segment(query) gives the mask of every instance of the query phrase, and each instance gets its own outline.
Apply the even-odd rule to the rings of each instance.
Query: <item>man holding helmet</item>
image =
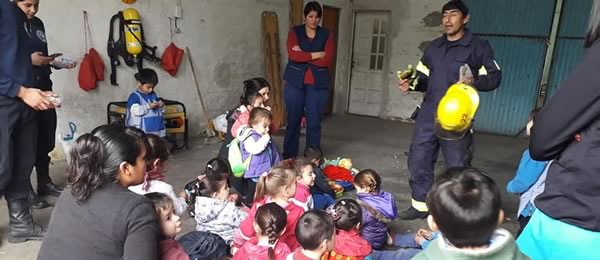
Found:
[[[471,124],[479,103],[478,91],[491,91],[499,86],[501,79],[501,71],[494,58],[493,52],[488,42],[475,36],[465,27],[469,19],[469,8],[460,0],[452,0],[444,5],[442,22],[444,35],[431,42],[413,73],[403,73],[400,77],[399,88],[406,92],[410,90],[426,92],[417,118],[408,157],[408,166],[412,199],[411,207],[399,214],[400,218],[406,220],[425,218],[428,214],[425,198],[433,183],[434,166],[441,148],[447,168],[470,166],[472,155],[470,149],[472,142]],[[458,77],[468,70],[472,72],[472,77]]]

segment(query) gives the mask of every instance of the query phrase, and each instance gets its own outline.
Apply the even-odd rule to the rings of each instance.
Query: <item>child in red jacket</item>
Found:
[[[298,248],[299,244],[295,237],[295,228],[298,220],[304,212],[304,209],[290,202],[296,191],[296,173],[291,169],[283,167],[275,167],[266,174],[260,177],[256,190],[254,202],[248,216],[241,224],[240,229],[235,235],[232,247],[232,253],[240,248],[251,239],[257,235],[254,227],[255,223],[255,217],[258,209],[262,206],[268,203],[274,202],[285,210],[287,214],[287,224],[286,229],[280,237],[280,241],[288,245],[291,251]]]
[[[234,254],[233,259],[236,260],[261,260],[265,259],[274,260],[284,260],[290,252],[289,247],[284,243],[279,241],[280,236],[286,231],[287,217],[285,210],[275,203],[269,203],[262,206],[257,210],[256,215],[255,222],[253,226],[257,236],[247,242]]]
[[[181,222],[179,216],[175,214],[173,201],[168,195],[161,193],[156,192],[147,194],[144,196],[151,200],[154,205],[154,207],[159,219],[161,236],[164,238],[160,242],[160,260],[189,260],[189,256],[174,238],[181,229]]]
[[[297,187],[296,192],[293,198],[291,199],[293,203],[305,209],[305,211],[312,210],[314,207],[314,203],[312,195],[310,191],[311,187],[314,186],[316,176],[314,172],[313,164],[309,161],[303,158],[295,159],[294,166],[296,171],[297,177]]]
[[[368,241],[362,238],[359,231],[361,226],[362,216],[362,208],[354,199],[342,199],[335,204],[329,207],[327,211],[334,219],[336,228],[335,245],[334,249],[326,254],[323,259],[330,259],[332,260],[339,259],[363,260],[372,253],[372,248]]]

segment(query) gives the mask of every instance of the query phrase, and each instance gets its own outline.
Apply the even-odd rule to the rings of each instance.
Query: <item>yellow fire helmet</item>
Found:
[[[447,140],[457,140],[464,137],[467,131],[470,131],[473,120],[478,108],[480,100],[477,90],[473,87],[462,83],[455,84],[450,87],[440,101],[436,113],[434,130],[437,137]]]

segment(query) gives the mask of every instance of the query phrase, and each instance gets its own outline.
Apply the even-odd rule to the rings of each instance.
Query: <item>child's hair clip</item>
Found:
[[[337,211],[336,210],[334,206],[335,205],[331,205],[326,209],[326,213],[328,213],[334,220],[335,221],[339,220],[341,217]]]
[[[270,174],[268,173],[270,172],[266,171],[262,173],[261,176],[262,177],[266,177]]]

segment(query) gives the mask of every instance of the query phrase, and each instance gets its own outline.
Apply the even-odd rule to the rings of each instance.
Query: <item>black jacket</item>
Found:
[[[556,160],[551,166],[547,175],[545,191],[536,200],[536,206],[543,212],[554,219],[596,232],[600,232],[600,72],[600,44],[596,44],[587,50],[581,62],[561,85],[557,92],[549,101],[535,118],[531,134],[530,151],[532,158],[539,161]]]
[[[58,200],[52,214],[48,230],[45,236],[37,260],[62,260],[77,259],[94,260],[127,259],[152,260],[158,258],[158,247],[159,228],[157,217],[152,204],[149,200],[122,187],[115,183],[104,184],[101,189],[94,191],[88,199],[79,206],[69,188],[64,190]]]

